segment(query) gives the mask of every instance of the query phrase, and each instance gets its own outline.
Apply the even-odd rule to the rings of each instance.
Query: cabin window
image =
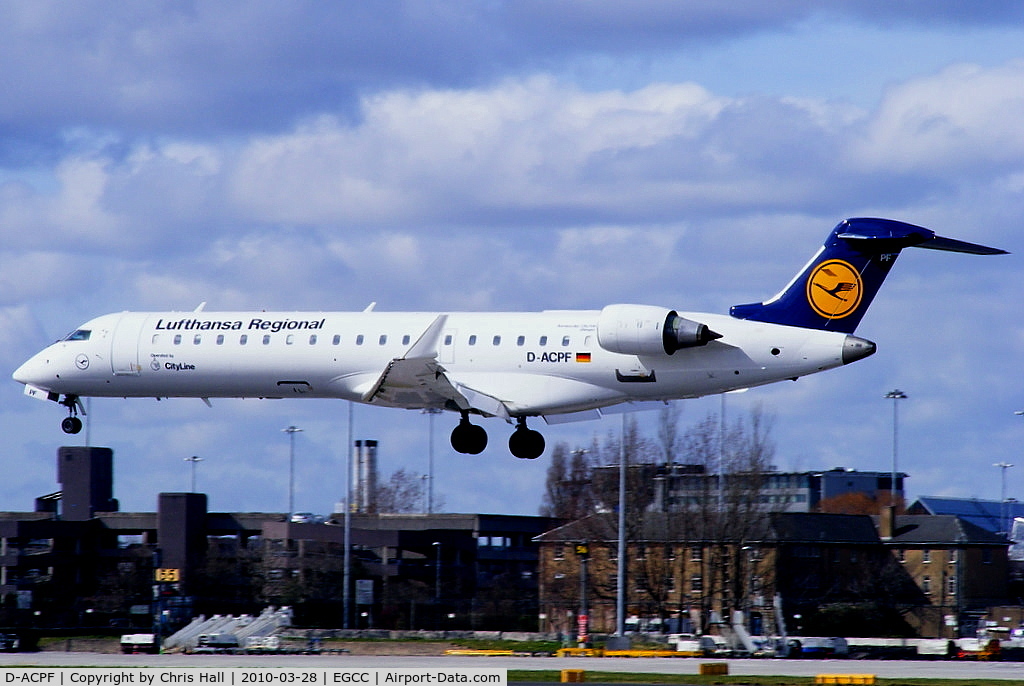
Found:
[[[173,343],[175,345],[180,345],[182,341],[182,337],[179,333],[174,336]]]
[[[364,341],[364,335],[360,334],[356,336],[356,344],[360,346],[363,345]]]
[[[194,337],[193,341],[194,345],[197,345],[201,344],[202,337],[201,334],[196,334]]]
[[[286,345],[293,345],[294,343],[294,334],[288,334],[286,337]]]
[[[408,345],[410,343],[411,339],[410,334],[409,336],[408,334],[403,336],[402,340],[402,344],[404,345]]]
[[[547,344],[548,338],[546,335],[542,335],[539,339],[539,346],[546,346]]]
[[[332,344],[336,346],[340,344],[341,336],[339,335],[334,335],[332,340]]]
[[[241,334],[239,340],[239,344],[243,346],[247,344],[248,340],[248,336],[245,334]]]
[[[225,338],[223,334],[219,334],[216,338],[216,344],[219,345],[223,345],[224,343]]]
[[[477,341],[477,336],[475,335],[470,335],[468,340],[468,344],[471,346],[475,345]]]
[[[562,339],[562,346],[567,348],[570,344],[570,337],[565,335]]]
[[[312,345],[316,345],[317,341],[317,335],[315,334],[311,334],[309,338],[309,344]]]
[[[159,343],[160,334],[154,334],[152,337],[151,341],[154,345]]]
[[[451,334],[447,334],[444,338],[444,346],[448,346],[452,345],[453,341],[453,337]]]
[[[268,334],[263,336],[263,340],[262,341],[263,345],[269,345],[271,340],[271,336]]]
[[[379,345],[385,345],[387,342],[387,338],[388,338],[386,334],[382,334],[379,338]]]
[[[518,336],[516,341],[516,345],[522,347],[525,343],[525,336],[519,335],[521,336]]]
[[[501,336],[499,335],[495,335],[492,340],[492,345],[497,346],[499,346],[501,342]]]

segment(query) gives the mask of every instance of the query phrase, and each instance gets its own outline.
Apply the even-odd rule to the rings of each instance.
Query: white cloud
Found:
[[[975,170],[989,175],[1008,165],[1019,167],[1024,148],[1024,132],[1018,123],[1024,118],[1024,60],[1015,60],[998,67],[986,68],[973,64],[953,65],[936,74],[911,80],[891,87],[868,127],[865,140],[851,145],[851,159],[869,170],[883,168],[947,175],[953,170]]]

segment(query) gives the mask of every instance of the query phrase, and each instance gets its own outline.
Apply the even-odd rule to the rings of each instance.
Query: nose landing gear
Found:
[[[78,416],[79,410],[84,415],[84,409],[78,396],[68,395],[58,403],[68,408],[69,416],[61,421],[61,428],[64,433],[69,434],[77,434],[83,429],[83,422]]]

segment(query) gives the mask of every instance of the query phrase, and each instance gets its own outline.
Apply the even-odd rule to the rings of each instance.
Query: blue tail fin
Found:
[[[838,332],[853,333],[903,248],[915,247],[976,254],[1006,254],[1003,250],[940,237],[928,229],[894,220],[870,218],[852,218],[843,221],[832,231],[821,250],[782,292],[765,302],[732,306],[730,314],[737,318],[808,328],[833,330]]]

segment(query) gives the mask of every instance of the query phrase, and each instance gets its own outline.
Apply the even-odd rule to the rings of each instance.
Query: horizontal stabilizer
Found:
[[[935,236],[929,240],[916,246],[920,248],[964,253],[980,255],[993,255],[1010,254],[1004,250],[958,240]]]

